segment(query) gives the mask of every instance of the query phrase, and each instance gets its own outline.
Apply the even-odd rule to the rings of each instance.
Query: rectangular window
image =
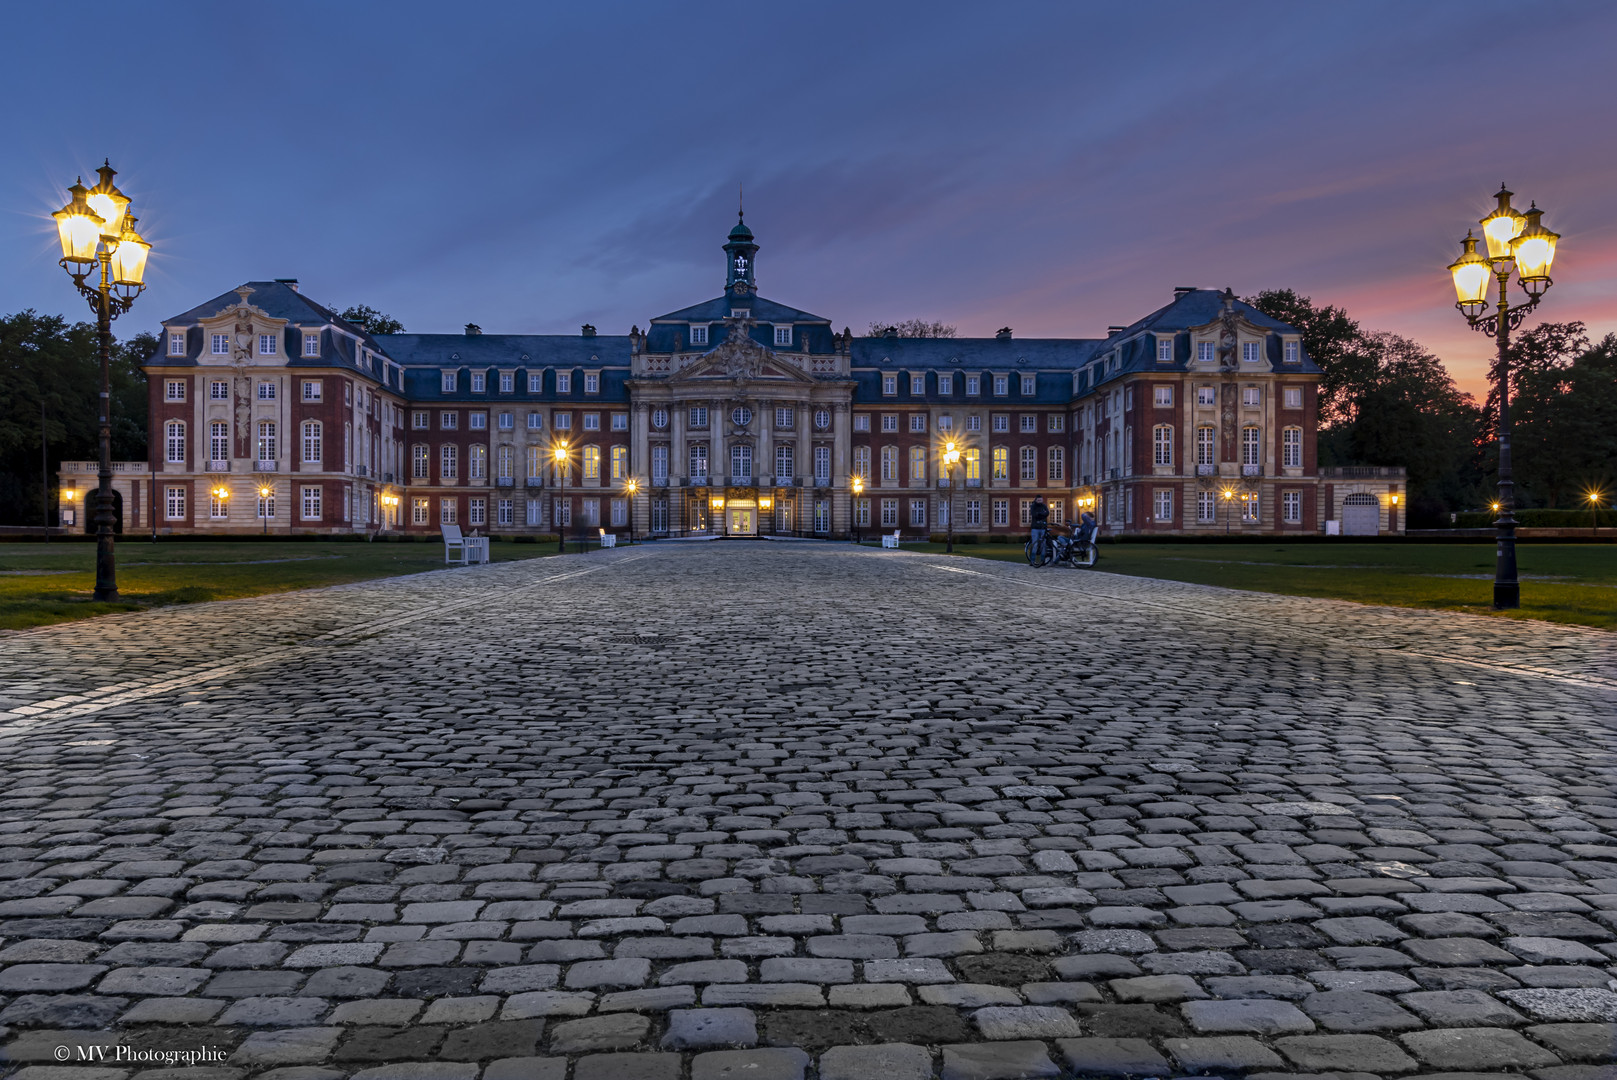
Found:
[[[919,374],[910,376],[910,394],[919,396],[925,394],[925,385],[926,379],[924,374]]]
[[[668,517],[669,502],[667,498],[652,498],[650,506],[650,525],[652,533],[665,533],[669,530]]]
[[[912,486],[926,483],[927,463],[927,450],[922,447],[911,447],[909,457],[909,482]]]
[[[457,371],[441,371],[441,392],[448,393],[452,393],[456,391],[457,387]]]
[[[458,447],[453,444],[443,444],[440,449],[440,478],[444,480],[454,480],[458,475]]]
[[[440,411],[440,430],[454,430],[458,429],[458,421],[459,415],[457,411]]]
[[[853,450],[853,459],[852,474],[868,481],[870,475],[871,461],[870,448],[866,446],[855,446]]]
[[[210,519],[228,519],[228,495],[223,497],[218,493],[219,489],[215,489],[210,495]]]
[[[1053,485],[1065,481],[1065,451],[1063,447],[1049,447],[1047,454],[1048,472],[1047,482]]]
[[[892,374],[884,374],[882,377],[882,395],[892,396],[897,394],[897,376]]]
[[[610,420],[610,426],[612,431],[627,431],[629,427],[629,418],[627,413],[612,413]]]
[[[992,430],[997,433],[1009,432],[1009,418],[1007,414],[993,414],[992,419]]]
[[[582,514],[582,521],[584,525],[597,528],[600,524],[600,498],[585,498],[580,500],[580,507]]]
[[[1031,512],[1032,500],[1026,499],[1019,500],[1019,524],[1025,527],[1031,525]]]
[[[1260,521],[1260,497],[1258,492],[1243,492],[1240,497],[1241,503],[1241,520],[1245,523],[1256,523]]]
[[[1242,429],[1242,466],[1258,466],[1261,460],[1260,455],[1261,450],[1259,429],[1255,426],[1247,426]]]
[[[1300,491],[1284,491],[1282,496],[1283,522],[1293,524],[1300,523],[1302,519],[1302,497]]]
[[[566,527],[572,525],[571,499],[556,498],[554,502],[553,517],[553,525],[558,528]]]
[[[964,507],[964,525],[981,526],[981,501],[977,499],[966,500]]]
[[[968,486],[980,485],[981,479],[981,456],[979,448],[969,448],[964,451],[963,458],[965,469],[965,480]]]
[[[1300,351],[1300,343],[1296,341],[1285,341],[1283,347],[1283,361],[1288,364],[1297,364],[1301,362]]]
[[[627,446],[615,446],[610,448],[609,457],[610,478],[614,482],[622,482],[628,478],[629,468],[629,451]]]
[[[567,393],[571,393],[571,372],[557,372],[556,377],[556,393],[560,394]]]
[[[527,389],[530,394],[542,393],[542,373],[529,373],[527,377]]]
[[[953,393],[953,378],[952,374],[938,374],[938,393],[941,395],[949,395]]]
[[[453,497],[444,497],[439,499],[440,513],[440,524],[457,524],[457,499]]]
[[[927,427],[927,414],[921,413],[911,414],[909,429],[912,433],[921,433],[926,431]]]
[[[301,487],[300,512],[301,519],[307,521],[319,521],[322,516],[322,487],[318,485],[307,485]]]
[[[474,393],[482,393],[486,391],[486,372],[470,372],[470,390]]]
[[[302,400],[306,402],[321,402],[323,393],[323,384],[321,380],[302,380]]]
[[[322,423],[312,420],[303,422],[302,429],[302,461],[306,464],[319,464],[322,459]]]
[[[790,346],[792,342],[792,325],[782,326],[778,325],[774,327],[774,344],[777,346]]]
[[[787,406],[785,407],[777,407],[775,411],[775,428],[782,430],[789,430],[794,427],[795,411],[793,407]]]
[[[600,414],[593,412],[587,412],[583,414],[583,430],[588,431],[600,431]]]
[[[165,487],[165,516],[167,520],[183,520],[186,515],[186,487],[177,485]]]
[[[790,444],[780,444],[775,447],[775,475],[777,484],[788,483],[795,476],[794,447]]]
[[[598,394],[600,389],[600,378],[599,373],[593,372],[586,372],[584,376],[584,392],[587,394]]]
[[[499,372],[499,389],[501,393],[510,393],[514,391],[514,372]]]
[[[694,445],[689,448],[689,462],[690,478],[693,483],[705,483],[709,472],[709,460],[708,447],[704,445]]]
[[[706,407],[694,406],[689,409],[688,418],[688,426],[692,428],[706,428],[708,424],[708,411]]]
[[[1258,343],[1252,342],[1247,342],[1242,344],[1242,356],[1243,362],[1252,363],[1258,362],[1260,358],[1260,347]]]
[[[1153,388],[1153,403],[1155,407],[1171,407],[1173,403],[1173,387],[1169,385],[1158,385]]]
[[[817,482],[826,483],[830,481],[831,475],[831,452],[829,447],[817,446],[814,450],[814,475]]]
[[[1210,467],[1214,464],[1215,442],[1215,429],[1211,426],[1204,425],[1197,428],[1196,435],[1196,462],[1198,466],[1206,466]]]
[[[215,380],[210,383],[210,399],[217,401],[229,400],[230,395],[228,382],[221,380]]]
[[[260,421],[258,425],[257,444],[257,460],[264,461],[271,461],[277,459],[277,436],[276,423],[272,421]]]
[[[610,502],[610,525],[620,527],[628,524],[628,501],[624,498],[612,498]]]
[[[514,429],[514,415],[509,412],[502,412],[498,414],[498,429],[507,431]]]
[[[303,336],[303,342],[302,355],[305,357],[318,357],[320,353],[318,333],[305,333]]]
[[[1215,520],[1216,510],[1216,497],[1214,492],[1208,491],[1199,491],[1197,497],[1197,521],[1201,523],[1210,523]]]
[[[1036,433],[1037,429],[1037,416],[1033,414],[1024,414],[1020,416],[1020,431],[1023,433]]]
[[[553,427],[559,431],[567,431],[571,429],[571,424],[572,414],[567,412],[558,412],[553,417]]]
[[[668,447],[660,445],[651,448],[651,480],[654,485],[662,486],[668,483]]]
[[[1034,396],[1036,392],[1036,376],[1030,375],[1023,375],[1020,380],[1021,396]]]
[[[1215,359],[1214,344],[1211,342],[1197,342],[1197,353],[1196,357],[1199,362],[1210,362]]]
[[[509,526],[514,524],[513,499],[499,499],[497,505],[497,523],[502,526]]]
[[[182,331],[169,332],[168,339],[169,343],[168,354],[172,356],[183,356],[186,351],[186,334]]]
[[[997,396],[1004,396],[1008,394],[1008,376],[1004,375],[995,375],[993,378],[993,394]]]
[[[472,445],[469,449],[469,479],[486,479],[487,473],[487,456],[488,448],[483,445]]]
[[[276,396],[276,384],[271,381],[260,381],[257,387],[257,396],[258,400],[275,400]]]
[[[1047,430],[1052,433],[1059,433],[1064,431],[1064,415],[1056,413],[1051,413],[1047,415]]]
[[[1245,407],[1257,407],[1260,403],[1260,389],[1256,387],[1245,387],[1242,391],[1242,405]]]
[[[1173,428],[1169,425],[1158,425],[1153,428],[1153,465],[1158,466],[1171,466],[1173,462]]]
[[[469,508],[468,523],[472,525],[486,525],[486,499],[482,497],[473,497],[468,500]]]
[[[264,356],[272,356],[277,355],[277,336],[272,334],[262,334],[258,336],[258,347],[259,355]]]
[[[992,514],[992,525],[997,526],[1007,526],[1009,522],[1009,499],[994,499],[991,506]]]
[[[230,337],[226,334],[213,334],[211,337],[211,353],[214,355],[229,355],[230,349]]]
[[[1020,448],[1019,461],[1019,480],[1023,483],[1036,483],[1037,449],[1028,445]]]
[[[861,527],[870,527],[870,501],[867,497],[854,500],[854,525]]]
[[[1283,391],[1283,406],[1287,409],[1298,409],[1302,408],[1303,402],[1303,393],[1301,388],[1285,388]]]
[[[210,436],[210,461],[223,462],[230,458],[229,426],[227,422],[215,421],[209,424]]]
[[[830,532],[830,499],[820,498],[814,501],[814,529],[816,533],[825,534]]]
[[[1197,404],[1200,406],[1212,406],[1216,404],[1216,388],[1209,386],[1197,387]]]
[[[704,325],[699,327],[694,325],[689,328],[689,340],[691,345],[706,345],[708,342],[708,327]]]
[[[974,375],[966,375],[964,379],[965,383],[965,392],[968,396],[980,394],[981,382],[980,376]]]
[[[1154,517],[1157,522],[1171,522],[1173,518],[1173,510],[1174,494],[1171,489],[1157,489],[1154,494]]]
[[[898,448],[893,446],[884,446],[881,451],[882,473],[881,480],[886,481],[896,481],[898,477]]]
[[[1048,506],[1049,520],[1052,525],[1062,525],[1064,522],[1064,501],[1059,499],[1048,500]]]
[[[898,527],[899,500],[895,498],[881,499],[881,527]]]
[[[186,381],[182,379],[171,379],[165,381],[165,401],[182,402],[186,400]]]
[[[531,431],[542,430],[543,426],[543,420],[542,413],[535,411],[530,411],[527,415],[527,419],[526,423],[527,429]]]
[[[413,525],[424,526],[430,524],[430,499],[426,497],[413,497],[411,503],[411,520]]]
[[[1286,467],[1297,468],[1302,466],[1302,428],[1289,427],[1282,430],[1282,465]]]
[[[912,528],[925,528],[927,518],[927,499],[911,499],[910,504],[910,514],[909,523]]]
[[[416,430],[425,430],[429,428],[430,424],[430,414],[424,410],[416,410],[412,412],[412,428]]]
[[[981,431],[981,416],[977,414],[969,414],[966,419],[966,430],[973,432]]]
[[[897,432],[899,429],[897,414],[882,414],[881,421],[881,429],[883,433]]]
[[[1173,362],[1173,344],[1171,339],[1159,339],[1157,342],[1157,361],[1160,363],[1168,364]]]
[[[429,479],[430,457],[430,451],[428,446],[424,444],[417,444],[412,447],[412,479]]]
[[[598,482],[600,478],[601,459],[600,448],[592,445],[584,447],[582,455],[583,480]]]

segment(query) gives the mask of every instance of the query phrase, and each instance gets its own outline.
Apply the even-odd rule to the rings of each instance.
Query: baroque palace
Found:
[[[758,295],[754,234],[739,220],[724,245],[727,284],[720,297],[655,318],[623,336],[496,335],[368,334],[300,293],[295,279],[249,283],[164,322],[160,352],[150,358],[150,462],[117,464],[120,526],[166,533],[348,533],[381,529],[435,535],[443,523],[494,535],[601,529],[647,536],[792,534],[838,538],[861,532],[1023,534],[1034,496],[1044,496],[1057,522],[1091,509],[1109,534],[1401,532],[1401,469],[1318,469],[1315,456],[1317,368],[1295,330],[1220,291],[1178,287],[1166,306],[1099,339],[1016,339],[1009,328],[988,339],[857,337],[820,317]],[[64,524],[93,482],[93,464],[63,463]],[[952,475],[941,456],[950,442],[961,451]]]

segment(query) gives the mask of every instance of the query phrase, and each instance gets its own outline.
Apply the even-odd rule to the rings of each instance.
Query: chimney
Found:
[[[1107,337],[1109,338],[1115,336],[1125,330],[1125,326],[1112,325],[1107,327]]]
[[[279,278],[273,280],[277,283],[285,285],[295,292],[299,292],[299,280],[294,278]]]
[[[597,333],[596,327],[591,324],[586,323],[581,326],[581,336],[586,337],[595,337]]]
[[[1180,286],[1174,288],[1174,298],[1176,301],[1193,292],[1198,291],[1198,287],[1190,286]]]
[[[465,324],[465,336],[480,336],[482,333],[482,329],[478,324],[472,323]]]
[[[1013,334],[1012,328],[1008,327],[1002,327],[996,333],[996,340],[1003,341],[1007,341],[1012,340]]]

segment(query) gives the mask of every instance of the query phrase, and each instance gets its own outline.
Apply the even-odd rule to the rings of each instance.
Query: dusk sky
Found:
[[[325,3],[108,5],[76,14],[44,4],[8,7],[0,211],[0,309],[89,314],[61,269],[50,219],[70,183],[109,156],[154,248],[147,292],[114,329],[123,338],[252,278],[299,277],[308,296],[337,307],[364,302],[400,318],[410,331],[573,333],[586,321],[611,334],[722,291],[722,245],[744,183],[762,293],[864,332],[871,320],[939,319],[974,337],[1009,324],[1019,336],[1099,336],[1168,302],[1173,286],[1289,288],[1344,307],[1365,326],[1412,336],[1443,357],[1465,390],[1479,392],[1491,341],[1464,328],[1445,267],[1503,179],[1564,238],[1541,319],[1586,321],[1595,335],[1617,330],[1617,6],[1611,3],[841,4],[798,5]],[[72,23],[104,32],[78,65],[71,62]]]

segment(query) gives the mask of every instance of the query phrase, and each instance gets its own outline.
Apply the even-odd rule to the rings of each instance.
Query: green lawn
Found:
[[[120,542],[117,547],[119,603],[93,603],[95,544],[86,542],[0,543],[0,629],[19,629],[114,612],[174,604],[235,598],[443,569],[443,546],[438,543],[271,541],[256,542]],[[555,554],[555,544],[490,544],[491,561],[507,561]]]
[[[1242,589],[1408,607],[1454,609],[1490,615],[1495,552],[1491,544],[1129,544],[1102,544],[1099,571]],[[1506,615],[1617,630],[1617,545],[1583,544],[1519,544],[1517,549],[1523,607]],[[956,545],[955,553],[978,558],[1022,560],[1021,545]],[[943,544],[905,545],[905,550],[942,552]],[[1085,572],[1046,568],[1051,574],[1080,575]]]

